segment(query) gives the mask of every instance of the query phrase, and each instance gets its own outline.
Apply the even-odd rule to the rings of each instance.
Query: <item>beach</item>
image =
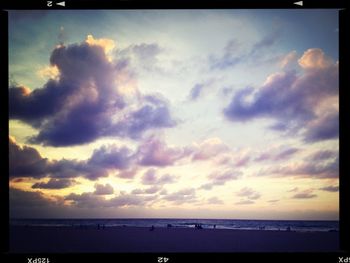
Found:
[[[171,253],[192,252],[313,252],[334,252],[339,251],[339,232],[305,232],[283,231],[247,230],[213,229],[173,228],[156,228],[152,231],[145,227],[109,227],[103,228],[91,227],[87,228],[75,227],[31,226],[10,226],[10,252],[15,253],[70,253],[78,252],[85,253],[89,252],[100,253],[128,253],[167,252]]]

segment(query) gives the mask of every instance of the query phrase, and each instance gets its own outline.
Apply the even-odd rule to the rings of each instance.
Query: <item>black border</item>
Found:
[[[340,107],[340,132],[339,136],[340,148],[340,174],[339,178],[340,184],[340,190],[339,194],[340,200],[340,245],[341,251],[328,253],[190,253],[138,253],[128,254],[124,253],[114,254],[79,253],[63,254],[51,254],[43,253],[21,254],[9,253],[9,200],[8,177],[4,175],[8,170],[8,92],[6,87],[8,83],[8,64],[0,68],[2,72],[1,84],[2,88],[0,92],[1,102],[0,127],[0,146],[3,153],[1,160],[3,173],[0,177],[1,219],[1,228],[0,235],[2,247],[0,247],[2,262],[28,262],[28,258],[47,258],[52,262],[80,262],[86,260],[94,262],[158,262],[159,257],[169,257],[169,263],[176,262],[234,262],[238,259],[238,262],[278,262],[289,261],[294,262],[298,261],[305,262],[340,262],[340,257],[350,260],[350,221],[348,205],[350,201],[349,149],[350,143],[346,135],[350,133],[350,124],[348,91],[349,77],[349,44],[350,30],[349,12],[347,8],[347,0],[304,0],[303,7],[293,4],[299,0],[212,0],[165,0],[161,1],[155,0],[66,0],[66,7],[54,5],[65,0],[53,0],[53,7],[46,7],[47,0],[34,1],[16,0],[10,0],[6,3],[2,0],[0,4],[0,36],[2,40],[8,39],[8,14],[5,10],[36,10],[105,9],[224,9],[228,8],[239,9],[310,9],[314,8],[321,9],[339,9],[339,57],[340,89],[339,93]],[[3,63],[8,60],[8,41],[2,41],[0,50]]]
[[[162,0],[82,0],[49,0],[52,2],[52,6],[47,6],[47,0],[28,1],[22,0],[6,0],[9,2],[5,3],[1,3],[3,9],[14,9],[18,10],[37,9],[44,9],[48,10],[61,9],[140,9],[218,9],[225,8],[248,9],[274,9],[293,8],[297,9],[314,8],[321,9],[326,8],[337,9],[346,7],[347,0],[303,0],[303,6],[296,5],[295,2],[299,2],[301,0]],[[65,7],[56,4],[56,3],[65,2]]]

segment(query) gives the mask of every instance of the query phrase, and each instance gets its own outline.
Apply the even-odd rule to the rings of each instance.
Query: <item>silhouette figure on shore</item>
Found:
[[[154,231],[155,227],[152,225],[150,229],[150,231]]]

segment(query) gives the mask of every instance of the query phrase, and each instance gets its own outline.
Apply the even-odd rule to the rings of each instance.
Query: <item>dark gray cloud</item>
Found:
[[[23,87],[14,86],[9,88],[9,119],[17,119],[27,123],[38,129],[39,133],[30,139],[30,142],[54,146],[67,146],[88,143],[104,136],[123,136],[134,138],[141,136],[144,131],[155,128],[173,127],[176,123],[170,115],[167,103],[159,98],[155,99],[145,96],[142,103],[137,110],[130,110],[135,107],[128,107],[124,96],[115,77],[125,74],[125,62],[122,70],[118,62],[111,62],[107,56],[103,47],[98,45],[92,45],[87,42],[67,46],[61,45],[54,49],[50,58],[51,65],[57,67],[59,74],[58,80],[49,79],[43,87],[32,91]],[[115,120],[115,115],[122,111],[127,119]],[[137,52],[141,54],[140,48],[136,48]]]
[[[97,195],[109,195],[114,193],[114,189],[111,185],[107,183],[108,184],[102,185],[104,184],[95,184],[95,189],[94,194]]]
[[[319,188],[319,190],[331,192],[338,192],[339,190],[339,186],[327,186],[325,187]]]
[[[43,182],[39,182],[32,185],[32,188],[35,189],[62,189],[67,188],[75,184],[75,182],[74,180],[66,179],[59,179],[51,178],[47,183]]]
[[[244,88],[236,92],[228,106],[225,108],[223,112],[227,119],[234,122],[244,122],[259,118],[269,118],[277,121],[271,128],[282,131],[287,131],[291,134],[301,135],[306,142],[314,142],[322,140],[334,139],[338,137],[338,110],[332,108],[331,103],[327,103],[331,98],[336,98],[339,92],[338,75],[338,64],[332,61],[319,49],[308,49],[298,61],[303,73],[298,75],[295,71],[289,71],[281,72],[271,75],[265,83],[260,87],[256,89],[249,87]]]

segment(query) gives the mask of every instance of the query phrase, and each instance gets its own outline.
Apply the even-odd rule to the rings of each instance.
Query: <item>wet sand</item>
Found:
[[[173,252],[177,253],[182,252],[334,252],[339,251],[339,232],[308,232],[247,230],[205,229],[177,228],[157,228],[151,232],[149,228],[137,227],[109,227],[104,229],[71,227],[35,227],[13,226],[10,229],[10,252],[19,253],[42,252],[52,253],[89,252],[102,253]]]

